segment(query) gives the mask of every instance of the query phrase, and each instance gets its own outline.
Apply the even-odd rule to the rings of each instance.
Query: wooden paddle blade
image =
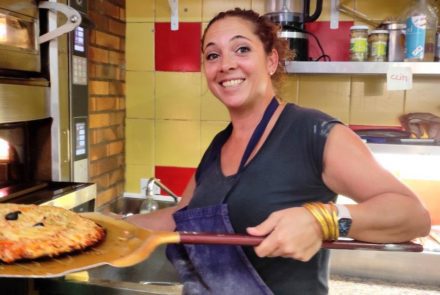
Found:
[[[144,230],[149,232],[146,237],[143,243],[135,251],[128,255],[117,260],[112,261],[110,264],[116,267],[126,267],[134,265],[139,263],[145,260],[156,250],[158,246],[165,244],[176,243],[180,243],[180,235],[176,232],[170,232],[152,231]]]
[[[261,237],[237,234],[217,234],[209,233],[187,232],[179,232],[180,238],[180,243],[187,244],[206,244],[229,245],[252,246],[256,246],[260,244],[265,237]],[[400,243],[389,243],[385,244],[375,243],[370,243],[353,240],[341,240],[343,239],[331,242],[323,242],[322,248],[331,249],[367,250],[388,251],[419,252],[423,252],[423,246],[412,242]]]

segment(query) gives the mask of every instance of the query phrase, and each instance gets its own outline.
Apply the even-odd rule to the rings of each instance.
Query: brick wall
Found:
[[[123,194],[124,188],[125,153],[124,149],[125,137],[124,125],[125,117],[125,0],[94,0],[89,2],[89,16],[96,26],[90,32],[89,61],[89,110],[90,158],[89,169],[90,181],[97,184],[97,206]]]

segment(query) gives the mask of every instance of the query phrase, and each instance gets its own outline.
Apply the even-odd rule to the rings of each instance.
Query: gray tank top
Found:
[[[322,179],[323,153],[326,140],[330,130],[339,121],[317,110],[304,108],[288,103],[285,107],[270,134],[256,155],[245,167],[239,175],[224,177],[220,167],[220,153],[221,147],[230,135],[232,129],[231,125],[217,135],[205,153],[196,173],[197,186],[188,208],[194,208],[214,205],[224,202],[228,204],[232,225],[237,233],[246,233],[246,228],[261,223],[273,212],[278,210],[301,205],[306,202],[317,201],[327,202],[336,200],[336,194],[326,187]],[[259,274],[275,294],[327,294],[328,264],[329,254],[328,250],[322,249],[307,263],[285,258],[258,258],[251,247],[244,247],[245,252]]]

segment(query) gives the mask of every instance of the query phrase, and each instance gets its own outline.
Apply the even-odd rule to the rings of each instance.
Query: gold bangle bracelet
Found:
[[[324,204],[319,202],[315,205],[320,209],[322,216],[323,214],[324,220],[325,220],[329,231],[329,235],[327,239],[328,240],[332,240],[335,235],[333,223],[332,219],[332,215]]]
[[[339,237],[339,228],[338,221],[337,208],[335,204],[336,203],[330,202],[330,205],[332,210],[333,222],[335,230],[335,233],[334,240],[337,240]]]
[[[329,204],[328,207],[324,204],[320,202],[313,202],[311,203],[307,203],[302,206],[305,208],[313,215],[320,225],[322,230],[323,236],[323,240],[329,241],[338,239],[339,235],[338,223],[337,218],[337,213],[335,205],[332,203]]]
[[[321,214],[319,209],[312,203],[307,203],[302,206],[306,209],[311,213],[318,222],[320,224],[323,236],[323,240],[327,240],[329,237],[329,230],[327,224],[327,223],[324,218]]]
[[[339,235],[339,232],[337,218],[336,209],[333,203],[331,201],[328,206],[329,206],[329,210],[328,208],[327,211],[329,215],[328,220],[329,220],[332,233],[331,240],[337,240]]]

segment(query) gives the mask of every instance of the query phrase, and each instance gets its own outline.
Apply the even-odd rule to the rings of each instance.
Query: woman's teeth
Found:
[[[222,83],[222,86],[225,87],[230,87],[235,86],[242,83],[245,80],[243,79],[237,79],[233,80],[229,80]]]

